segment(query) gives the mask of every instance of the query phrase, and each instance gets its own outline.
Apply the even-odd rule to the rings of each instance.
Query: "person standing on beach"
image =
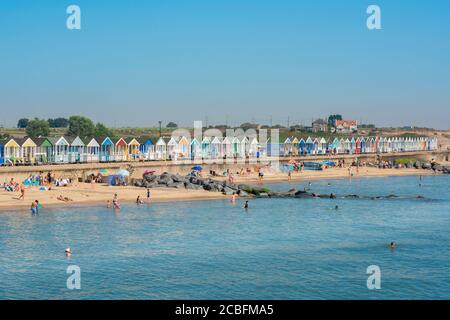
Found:
[[[18,199],[19,200],[24,200],[25,192],[25,187],[23,183],[21,183],[20,188],[20,193],[21,193]]]
[[[291,181],[292,176],[292,172],[290,169],[288,172],[288,181]]]
[[[116,193],[113,198],[113,201],[112,201],[114,209],[120,209],[120,204],[118,199],[118,195]]]
[[[150,202],[150,198],[151,194],[150,195],[150,190],[151,189],[147,188],[147,201]]]

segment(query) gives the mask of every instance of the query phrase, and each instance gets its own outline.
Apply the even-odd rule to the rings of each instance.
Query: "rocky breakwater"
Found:
[[[224,181],[219,181],[209,178],[205,178],[194,176],[183,176],[166,172],[160,175],[152,174],[145,174],[142,179],[135,181],[135,186],[146,188],[172,188],[196,190],[204,190],[210,192],[219,192],[225,195],[231,195],[235,194],[241,197],[266,198],[336,198],[335,194],[317,194],[305,190],[303,191],[298,191],[294,189],[284,192],[273,191],[266,188],[260,188],[242,184],[235,184]]]
[[[448,165],[442,165],[436,162],[423,162],[417,161],[414,163],[407,163],[406,166],[408,168],[412,168],[429,170],[433,170],[433,171],[438,173],[449,174],[450,172],[450,166]]]

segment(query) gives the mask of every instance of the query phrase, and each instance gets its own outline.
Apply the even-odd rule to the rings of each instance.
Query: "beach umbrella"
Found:
[[[118,171],[117,171],[116,175],[124,176],[128,176],[130,175],[129,171],[125,170],[126,169],[122,169]]]
[[[191,168],[192,170],[199,171],[203,170],[204,169],[200,166],[195,166]]]
[[[102,169],[98,172],[102,173],[106,173],[109,171],[106,169]]]

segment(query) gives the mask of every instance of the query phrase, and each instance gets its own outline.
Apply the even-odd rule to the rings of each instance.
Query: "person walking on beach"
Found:
[[[24,200],[25,192],[25,187],[23,183],[21,183],[20,188],[20,195],[18,199],[19,200]]]
[[[150,198],[151,194],[150,195],[150,190],[151,189],[147,188],[147,201],[150,202]]]

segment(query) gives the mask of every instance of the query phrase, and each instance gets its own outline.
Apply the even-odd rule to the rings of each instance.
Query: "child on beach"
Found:
[[[140,205],[138,204],[144,204],[144,201],[139,197],[141,196],[137,196],[136,203],[136,204]]]

